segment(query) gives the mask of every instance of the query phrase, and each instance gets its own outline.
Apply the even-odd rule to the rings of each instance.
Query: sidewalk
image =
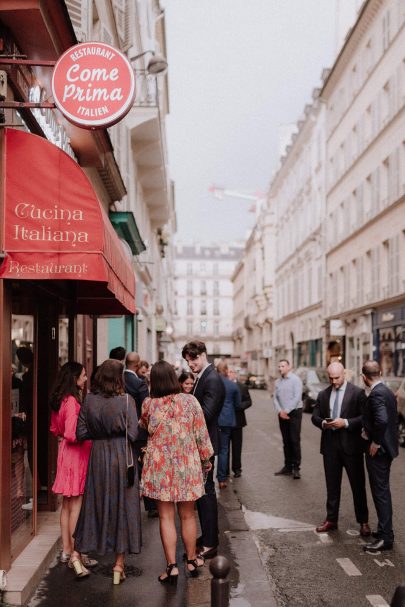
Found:
[[[122,607],[210,607],[210,582],[209,560],[197,579],[187,577],[182,564],[183,547],[179,540],[177,559],[180,566],[180,577],[176,588],[163,586],[157,580],[157,575],[164,570],[165,562],[160,541],[158,519],[148,519],[145,512],[142,513],[143,547],[141,554],[128,557],[126,561],[127,580],[119,586],[112,586],[112,573],[113,555],[101,558],[98,566],[93,570],[90,577],[82,580],[76,579],[72,570],[54,558],[49,569],[40,583],[34,595],[28,603],[29,607],[69,607],[94,606],[101,607],[115,605]],[[220,544],[219,553],[227,557],[231,564],[231,572],[229,578],[231,590],[231,598],[230,605],[234,607],[276,607],[268,581],[263,569],[253,537],[246,525],[241,507],[230,483],[227,489],[221,491],[219,498],[220,533]]]

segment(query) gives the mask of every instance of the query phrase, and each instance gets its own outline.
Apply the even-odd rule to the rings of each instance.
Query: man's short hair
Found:
[[[284,359],[281,359],[279,360],[279,364],[283,362],[287,363],[290,367],[290,363],[288,359],[282,358]]]
[[[123,347],[116,347],[110,350],[109,359],[112,359],[122,361],[124,360],[126,353],[126,349]]]
[[[185,360],[188,355],[190,359],[194,359],[203,353],[207,353],[206,346],[204,342],[198,340],[194,340],[187,343],[183,348],[182,352],[182,356]]]
[[[369,360],[364,363],[364,364],[362,368],[362,374],[368,378],[373,379],[380,376],[381,372],[380,367],[378,362],[373,360]]]

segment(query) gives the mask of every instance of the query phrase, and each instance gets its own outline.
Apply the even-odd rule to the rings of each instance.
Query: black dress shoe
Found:
[[[241,477],[242,473],[241,471],[237,471],[235,472],[234,473],[234,478],[238,478]]]
[[[217,547],[208,548],[203,546],[198,550],[197,558],[199,556],[205,557],[203,558],[205,559],[210,559],[216,557],[218,552]]]
[[[376,539],[375,541],[370,543],[363,546],[363,550],[367,552],[373,553],[377,553],[381,551],[390,550],[393,548],[393,542],[388,542],[382,539]]]
[[[292,472],[293,479],[300,479],[301,477],[299,469],[293,469]]]
[[[284,466],[283,468],[282,468],[278,471],[274,473],[275,476],[282,475],[290,475],[292,474],[292,470]]]

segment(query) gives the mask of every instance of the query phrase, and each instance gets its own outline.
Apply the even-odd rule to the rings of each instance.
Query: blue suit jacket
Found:
[[[397,404],[395,396],[384,384],[380,383],[372,389],[366,401],[363,416],[363,426],[370,440],[377,444],[381,445],[381,450],[393,459],[398,455],[398,419]]]
[[[236,410],[241,406],[241,394],[237,384],[233,382],[224,376],[220,375],[225,387],[225,400],[218,419],[218,425],[221,427],[236,427]]]

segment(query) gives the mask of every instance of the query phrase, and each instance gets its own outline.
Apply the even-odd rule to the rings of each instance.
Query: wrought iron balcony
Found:
[[[135,86],[135,98],[134,107],[159,107],[158,86],[156,77],[142,71],[138,71],[134,74],[136,79]]]

